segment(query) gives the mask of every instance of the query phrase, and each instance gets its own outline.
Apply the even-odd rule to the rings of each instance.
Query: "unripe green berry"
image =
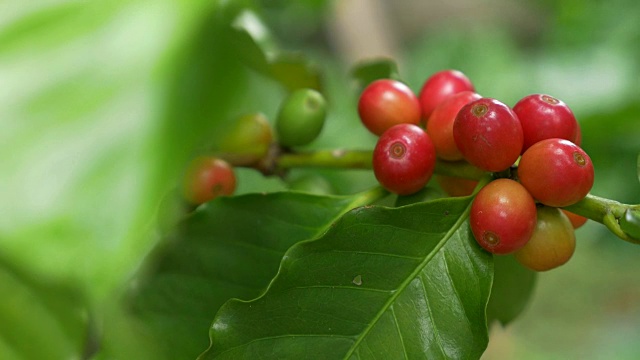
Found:
[[[299,89],[290,94],[283,102],[280,108],[276,121],[276,131],[279,143],[283,146],[288,147],[305,145],[317,138],[323,127],[326,116],[326,102],[322,94],[312,89]]]
[[[535,229],[528,243],[514,254],[515,258],[524,266],[535,271],[547,271],[558,267],[566,263],[572,256],[575,250],[576,244],[574,229],[571,222],[564,213],[557,208],[543,206],[537,208],[537,221]]]
[[[236,165],[251,165],[256,163],[265,157],[273,140],[273,131],[265,115],[261,113],[250,113],[239,117],[234,124],[232,128],[227,131],[224,138],[216,148],[219,156]]]

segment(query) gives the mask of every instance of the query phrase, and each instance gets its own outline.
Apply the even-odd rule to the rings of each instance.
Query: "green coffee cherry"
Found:
[[[318,137],[323,127],[326,116],[326,102],[321,93],[311,89],[299,89],[290,94],[283,102],[279,111],[276,122],[276,130],[279,142],[282,146],[289,147],[306,145]]]
[[[237,119],[234,124],[226,133],[224,138],[215,149],[219,156],[236,165],[251,165],[256,163],[265,157],[273,140],[273,131],[265,115],[261,113],[250,113],[242,116]]]

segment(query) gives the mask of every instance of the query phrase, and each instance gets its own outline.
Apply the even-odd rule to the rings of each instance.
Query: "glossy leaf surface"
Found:
[[[243,62],[264,75],[276,80],[288,90],[292,91],[299,88],[311,88],[320,91],[322,87],[320,73],[317,67],[310,63],[302,53],[288,52],[280,50],[266,27],[258,16],[253,11],[245,10],[238,14],[233,24],[233,47]]]
[[[638,179],[640,182],[640,155],[639,153],[637,160],[637,173]]]
[[[640,240],[640,206],[639,208],[631,209],[626,210],[623,217],[619,221],[620,227],[627,235],[636,240]]]
[[[469,197],[418,204],[401,208],[365,207],[355,209],[345,215],[319,240],[296,244],[285,255],[278,274],[264,295],[251,302],[231,300],[220,308],[211,329],[212,346],[200,359],[274,358],[285,359],[314,358],[331,359],[462,358],[479,358],[488,342],[485,311],[492,280],[492,257],[479,248],[471,236],[467,220]]]
[[[362,200],[376,194],[376,189],[371,193],[364,193],[346,197],[327,197],[288,192],[265,195],[255,194],[230,198],[224,197],[215,200],[198,209],[178,225],[178,230],[162,249],[156,254],[155,265],[146,278],[142,278],[131,299],[134,312],[149,325],[166,347],[164,351],[173,359],[193,359],[208,346],[207,332],[213,317],[220,306],[230,298],[252,299],[258,296],[276,274],[282,257],[287,249],[297,242],[314,238],[323,232],[338,216],[354,207]]]
[[[520,265],[512,255],[505,256],[494,256],[494,279],[492,287],[491,294],[487,309],[487,315],[489,323],[497,319],[504,327],[518,317],[525,308],[531,298],[537,279],[537,273]]]
[[[379,79],[394,79],[398,81],[399,77],[397,65],[393,60],[382,58],[383,59],[378,59],[366,61],[356,64],[353,68],[351,72],[352,77],[358,81],[359,87],[364,88],[370,83]]]

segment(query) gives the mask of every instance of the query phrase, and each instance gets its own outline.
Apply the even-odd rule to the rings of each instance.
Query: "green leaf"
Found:
[[[398,69],[396,63],[391,59],[384,58],[382,59],[376,59],[362,62],[355,65],[351,72],[352,77],[356,79],[360,88],[364,88],[370,83],[379,79],[399,79]]]
[[[4,263],[0,263],[0,292],[2,296],[0,303],[0,359],[62,359],[81,358],[84,352],[88,326],[87,321],[87,310],[83,305],[79,292],[65,284],[42,281],[22,272]]]
[[[491,291],[491,294],[487,308],[487,315],[489,322],[496,320],[505,326],[515,319],[524,309],[531,298],[537,277],[537,273],[525,268],[517,262],[513,256],[494,256],[494,279]]]
[[[638,154],[637,161],[637,173],[638,179],[640,182],[640,154]]]
[[[325,235],[317,240],[299,243],[288,250],[283,259],[278,274],[262,297],[252,301],[231,300],[221,307],[211,328],[211,346],[200,359],[271,358],[278,359],[320,358],[335,359],[458,358],[462,359],[479,358],[488,342],[485,312],[492,280],[492,258],[476,244],[471,235],[468,220],[469,197],[418,204],[395,209],[372,206],[354,209],[333,225]]]
[[[44,6],[35,6],[30,2],[17,2],[0,26],[0,48],[1,76],[4,88],[14,90],[0,92],[0,119],[2,126],[0,152],[12,155],[0,164],[1,197],[0,212],[1,253],[18,266],[59,279],[71,279],[80,283],[92,298],[102,297],[121,285],[156,240],[146,232],[162,193],[177,177],[188,154],[224,113],[238,81],[229,81],[239,65],[214,50],[227,45],[220,38],[220,24],[225,19],[210,1],[195,1],[187,3],[167,1],[121,0],[108,2],[56,1]],[[208,37],[199,36],[207,24]],[[213,56],[214,52],[218,62],[208,62]],[[190,51],[192,46],[201,52]]]
[[[141,359],[108,334],[123,334],[119,325],[110,332],[104,330],[112,319],[103,309],[115,307],[119,297],[115,297],[157,239],[150,231],[158,202],[163,193],[177,182],[183,165],[202,139],[216,129],[242,85],[241,64],[228,49],[229,13],[221,7],[222,1],[118,0],[104,2],[60,0],[38,5],[33,2],[15,2],[3,14],[0,26],[0,77],[5,91],[0,91],[0,152],[11,155],[0,162],[0,253],[6,261],[54,284],[67,282],[85,297],[86,307],[96,311],[100,349],[106,358]],[[29,343],[28,359],[47,359],[82,358],[82,353],[67,351],[77,342],[77,331],[86,331],[85,326],[72,318],[59,321],[65,326],[77,327],[76,332],[60,331],[44,309],[55,305],[57,299],[4,276],[1,306],[12,310],[7,313],[20,318],[0,321],[0,333],[10,334],[17,342]],[[14,345],[0,341],[0,348],[11,352]],[[72,306],[76,300],[70,296],[66,301]],[[12,303],[14,294],[23,304]]]
[[[445,197],[445,195],[439,188],[428,186],[423,188],[419,191],[411,195],[397,196],[395,203],[395,206],[398,207],[412,204],[436,199]]]
[[[636,240],[640,240],[640,207],[635,209],[627,209],[624,214],[619,220],[620,227],[627,235]]]
[[[310,88],[321,91],[322,87],[320,71],[301,53],[287,52],[280,50],[267,28],[256,14],[249,10],[244,10],[238,14],[233,23],[234,35],[233,47],[244,63],[261,73],[277,81],[290,91],[300,88]]]
[[[160,343],[165,345],[164,353],[169,354],[171,359],[193,359],[207,347],[209,342],[207,334],[212,318],[220,306],[230,298],[252,299],[258,296],[276,274],[282,257],[287,249],[299,241],[315,238],[343,213],[379,194],[378,190],[347,197],[326,197],[287,192],[264,195],[254,194],[229,198],[219,198],[198,209],[181,223],[175,235],[151,260],[155,263],[149,274],[139,280],[131,299],[133,310],[157,335]]]

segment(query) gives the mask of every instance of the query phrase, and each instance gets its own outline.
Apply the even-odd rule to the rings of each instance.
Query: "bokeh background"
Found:
[[[3,294],[15,294],[3,303],[14,306],[3,329],[20,322],[22,328],[8,332],[20,343],[19,332],[60,331],[42,300],[57,302],[64,287],[64,301],[90,305],[92,311],[111,314],[116,295],[155,243],[151,228],[159,201],[176,183],[187,158],[207,143],[224,137],[224,126],[243,113],[261,111],[272,121],[287,90],[271,78],[237,63],[228,48],[233,47],[214,24],[230,1],[42,1],[10,1],[0,3],[0,259]],[[400,78],[417,92],[425,79],[435,71],[452,68],[466,72],[480,94],[511,104],[531,93],[547,93],[565,101],[575,112],[582,128],[584,149],[591,155],[597,172],[593,194],[628,203],[640,203],[637,161],[640,145],[640,2],[633,0],[590,1],[510,0],[391,1],[377,0],[258,0],[236,2],[251,7],[260,20],[254,24],[272,49],[301,52],[322,75],[322,85],[331,108],[323,134],[310,148],[373,148],[376,139],[359,124],[356,108],[358,90],[350,71],[359,62],[381,57],[396,60]],[[540,274],[532,299],[521,317],[506,327],[492,326],[486,359],[640,359],[640,247],[619,240],[599,224],[589,223],[577,231],[578,245],[573,259],[563,268]],[[376,184],[371,172],[322,170],[321,175],[338,195],[360,191]],[[289,183],[277,178],[266,178],[251,169],[240,169],[239,193],[284,190]],[[41,349],[74,347],[57,334]],[[135,354],[136,344],[125,341],[112,353]],[[309,169],[290,172],[291,182],[309,176]],[[0,341],[0,355],[13,353],[9,342]],[[114,330],[116,338],[127,339],[127,333]],[[126,328],[118,320],[114,320],[113,330]],[[78,305],[81,320],[87,306]]]

